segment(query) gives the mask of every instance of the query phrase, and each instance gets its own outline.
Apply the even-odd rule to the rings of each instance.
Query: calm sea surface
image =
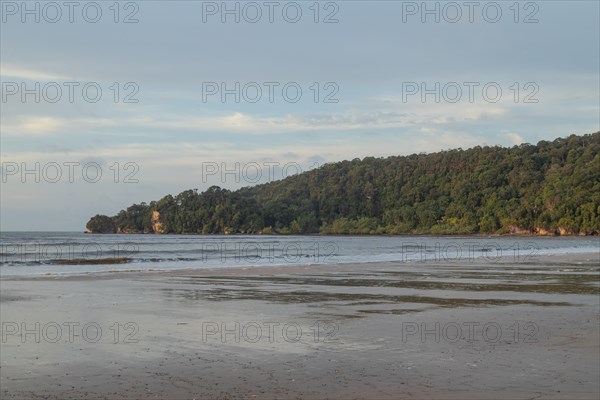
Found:
[[[440,236],[372,236],[368,237],[322,236],[207,236],[185,235],[89,235],[81,233],[59,232],[1,232],[0,271],[1,276],[60,274],[76,274],[107,271],[166,270],[196,268],[222,268],[279,265],[283,266],[388,261],[423,261],[453,263],[466,263],[484,260],[492,263],[502,256],[512,258],[516,263],[534,261],[537,255],[600,252],[600,237],[482,237]]]

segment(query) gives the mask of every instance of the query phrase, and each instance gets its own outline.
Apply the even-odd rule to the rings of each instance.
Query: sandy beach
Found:
[[[210,399],[400,399],[597,399],[600,395],[600,255],[594,254],[539,256],[521,263],[508,258],[495,262],[476,260],[453,263],[402,262],[168,271],[103,273],[64,277],[3,277],[0,283],[0,317],[2,324],[0,384],[2,399]]]

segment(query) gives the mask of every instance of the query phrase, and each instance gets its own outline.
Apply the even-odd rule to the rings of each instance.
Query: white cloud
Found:
[[[525,141],[521,135],[517,133],[513,132],[508,132],[510,133],[505,133],[504,136],[514,145],[518,145],[524,143]]]
[[[70,78],[63,76],[43,71],[35,70],[30,69],[17,66],[10,64],[2,63],[0,66],[0,75],[4,81],[6,77],[17,78],[25,80],[56,81],[65,80],[69,80]]]
[[[112,128],[141,126],[146,127],[152,126],[152,122],[150,119],[134,118],[126,118],[122,119],[114,118],[75,118],[53,117],[42,115],[17,115],[4,117],[0,123],[3,135],[7,135],[23,137],[58,134],[80,134],[82,130],[87,130],[101,128]]]
[[[266,134],[271,133],[281,133],[303,131],[332,131],[351,130],[365,128],[389,128],[410,126],[419,122],[403,113],[389,112],[379,112],[367,114],[322,114],[271,116],[257,116],[237,112],[219,116],[192,116],[194,115],[121,118],[59,118],[43,116],[28,116],[6,117],[7,121],[2,122],[3,133],[22,136],[56,133],[80,133],[82,129],[91,129],[111,127],[116,130],[127,129],[131,134],[131,129],[154,130],[158,129],[186,131],[195,131]]]
[[[25,137],[30,136],[38,136],[51,134],[59,131],[65,128],[66,124],[64,119],[45,116],[16,116],[14,123],[1,124],[3,134],[12,135],[17,135]]]
[[[257,116],[239,112],[217,116],[195,116],[191,115],[114,119],[68,119],[71,128],[79,127],[83,125],[87,127],[92,126],[104,127],[108,126],[153,129],[162,128],[189,131],[207,131],[260,133],[266,133],[308,131],[339,131],[343,130],[397,128],[429,124],[437,125],[455,122],[459,120],[471,120],[502,115],[507,112],[502,109],[481,111],[471,110],[459,115],[455,114],[445,115],[433,110],[424,114],[411,114],[392,111],[355,114],[356,113],[322,114],[288,114],[281,116]]]
[[[5,116],[1,122],[3,133],[22,137],[55,134],[67,135],[88,132],[92,133],[100,129],[111,128],[110,133],[116,135],[124,133],[131,136],[142,132],[148,137],[154,132],[173,134],[190,132],[209,133],[215,132],[232,133],[265,134],[303,132],[335,132],[365,130],[414,128],[426,132],[435,129],[451,128],[456,124],[462,122],[493,119],[503,117],[509,113],[508,109],[496,106],[484,107],[458,107],[454,105],[437,105],[408,110],[401,112],[392,110],[363,112],[346,111],[334,114],[288,114],[276,116],[255,115],[239,112],[220,115],[175,115],[171,114],[102,118],[69,118],[38,115],[32,116],[25,115]],[[102,134],[108,133],[103,129]]]

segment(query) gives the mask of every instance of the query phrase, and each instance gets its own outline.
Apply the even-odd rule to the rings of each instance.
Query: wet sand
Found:
[[[525,261],[503,259],[497,262],[425,263],[383,263],[276,267],[91,274],[70,277],[4,278],[0,280],[0,318],[3,325],[0,358],[0,394],[3,399],[80,399],[84,398],[139,399],[249,399],[328,399],[599,399],[600,387],[600,254],[541,256]]]

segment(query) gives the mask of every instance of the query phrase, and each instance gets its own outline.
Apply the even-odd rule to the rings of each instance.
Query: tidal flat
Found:
[[[3,325],[0,358],[0,392],[2,399],[129,399],[133,398],[188,399],[364,399],[596,399],[600,397],[600,259],[599,253],[543,256],[519,264],[508,258],[489,262],[479,259],[461,263],[396,262],[137,272],[95,273],[68,276],[4,277],[0,280],[0,318]]]

